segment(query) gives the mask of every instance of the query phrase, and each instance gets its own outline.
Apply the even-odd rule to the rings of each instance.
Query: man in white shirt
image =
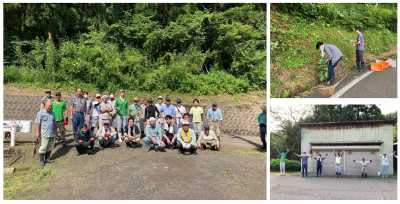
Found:
[[[165,104],[161,102],[163,101],[163,100],[162,96],[158,96],[158,98],[157,103],[153,106],[156,106],[159,111],[160,111],[161,107]],[[164,122],[165,123],[164,119],[161,118],[159,114],[156,113],[156,118],[158,118],[156,122],[157,123],[158,123],[161,128],[161,126]]]
[[[176,113],[176,123],[177,125],[181,123],[184,120],[183,117],[186,112],[186,110],[184,106],[182,106],[182,102],[181,99],[177,99],[177,106],[175,107]]]
[[[388,177],[388,160],[395,152],[392,152],[393,154],[390,154],[388,157],[386,154],[382,154],[384,155],[382,156],[378,154],[375,154],[380,157],[381,157],[382,161],[382,178],[385,178],[384,174],[385,174],[386,171],[386,177],[387,179]]]
[[[99,118],[99,110],[100,106],[99,106],[101,102],[101,96],[100,94],[96,94],[96,101],[92,102],[92,109],[93,109],[91,121],[91,131],[93,132],[95,128],[97,125]]]
[[[355,162],[360,163],[362,164],[362,168],[361,170],[362,174],[362,178],[364,178],[364,174],[365,174],[365,178],[367,178],[367,164],[372,162],[372,160],[368,161],[365,161],[365,158],[362,158],[362,161],[358,161],[352,160]]]

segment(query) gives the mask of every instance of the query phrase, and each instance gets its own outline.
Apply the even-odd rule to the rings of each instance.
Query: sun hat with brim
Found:
[[[133,100],[134,102],[138,102],[139,101],[138,97],[135,97]]]

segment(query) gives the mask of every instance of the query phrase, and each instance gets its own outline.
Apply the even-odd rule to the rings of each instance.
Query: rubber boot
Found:
[[[367,174],[365,174],[365,178],[367,178]]]
[[[357,60],[356,63],[356,67],[352,68],[355,69],[360,69],[360,61]]]
[[[47,151],[49,152],[46,152],[45,158],[45,162],[48,163],[54,163],[54,161],[49,159],[51,158],[50,157],[51,151]]]
[[[324,85],[329,86],[331,85],[331,81],[332,77],[329,77],[327,83]]]
[[[331,86],[332,85],[335,79],[335,76],[333,76],[330,81]]]
[[[44,154],[43,153],[39,153],[40,162],[40,166],[44,166],[45,165],[44,160]]]
[[[364,178],[364,174],[362,174],[362,178]]]
[[[361,66],[361,70],[360,68],[359,72],[364,72],[365,71],[364,68],[364,63],[362,61]]]

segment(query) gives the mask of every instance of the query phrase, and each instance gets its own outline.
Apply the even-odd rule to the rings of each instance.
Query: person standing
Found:
[[[328,83],[327,81],[326,86],[328,86],[332,85],[335,78],[334,70],[335,68],[339,63],[342,59],[342,55],[343,56],[340,50],[334,45],[329,44],[325,44],[322,42],[318,42],[315,48],[321,50],[321,54],[323,58],[324,56],[324,54],[327,53],[328,57],[326,61],[321,64],[324,65],[329,62],[328,70],[329,74]]]
[[[196,151],[198,147],[196,141],[195,134],[193,130],[189,128],[189,123],[188,121],[184,121],[182,122],[183,128],[178,129],[177,139],[178,141],[177,146],[179,147],[180,151],[180,153],[184,154],[185,153],[185,149],[187,149],[189,150],[191,154],[197,155]]]
[[[317,166],[316,177],[318,177],[318,173],[319,171],[319,175],[321,178],[322,169],[322,165],[324,158],[325,160],[327,155],[328,156],[328,154],[326,154],[326,155],[323,159],[321,156],[321,153],[320,155],[319,153],[318,158],[314,157],[314,160],[317,160]]]
[[[99,110],[100,108],[101,98],[100,94],[96,94],[96,101],[95,101],[92,103],[93,109],[91,122],[91,126],[90,130],[93,132],[99,120],[100,111]],[[98,126],[98,130],[100,127],[102,126]]]
[[[177,125],[181,123],[183,120],[183,116],[186,112],[186,108],[183,106],[182,105],[182,101],[181,99],[177,99],[177,106],[175,107],[176,117],[176,123]]]
[[[117,110],[113,107],[115,107],[115,102],[116,102],[114,94],[114,92],[110,92],[109,95],[110,98],[109,99],[108,103],[110,103],[112,107],[112,114],[113,112],[110,124],[110,127],[113,127],[116,131],[117,129],[117,113],[116,115]]]
[[[58,136],[57,130],[57,126],[55,116],[52,110],[52,102],[48,101],[45,104],[45,108],[39,111],[37,114],[35,122],[36,124],[36,133],[35,137],[39,140],[39,146],[40,144],[39,150],[40,166],[44,166],[46,162],[47,163],[53,163],[54,161],[50,159],[51,149],[52,151],[54,140],[54,136]]]
[[[90,112],[91,112],[92,105],[92,101],[88,98],[88,93],[89,92],[85,91],[84,90],[83,95],[86,100],[86,106],[87,112],[87,116],[85,116],[85,122],[88,127],[89,130],[91,126],[91,122],[90,121],[92,120]]]
[[[197,144],[200,148],[200,150],[202,150],[206,149],[206,145],[210,145],[213,150],[215,150],[220,151],[219,142],[219,141],[216,135],[210,128],[208,125],[205,125],[204,127],[204,131],[201,132],[197,142]]]
[[[130,148],[136,148],[135,144],[137,144],[140,140],[140,132],[138,126],[137,127],[134,123],[135,119],[134,117],[130,117],[128,120],[128,124],[124,127],[124,134],[125,138],[124,139],[127,147]]]
[[[304,177],[304,173],[307,178],[308,176],[307,177],[308,167],[308,158],[311,158],[312,156],[312,154],[308,156],[306,156],[306,152],[303,152],[303,156],[297,155],[299,154],[293,153],[293,154],[301,158],[302,162],[302,168],[301,166],[302,172],[302,178]]]
[[[364,72],[364,60],[363,56],[365,48],[364,47],[364,38],[361,32],[361,28],[359,27],[357,27],[355,31],[358,35],[357,39],[356,40],[352,40],[348,39],[347,41],[351,42],[355,42],[356,48],[356,67],[352,68],[355,69],[359,69],[359,72]],[[361,66],[360,64],[361,62]]]
[[[141,136],[144,137],[145,135],[145,126],[144,124],[146,121],[145,115],[147,114],[143,113],[142,114],[140,118],[140,126]],[[143,103],[141,106],[143,112],[145,112],[148,105],[147,103],[147,99],[145,99],[144,98]]]
[[[113,110],[112,104],[109,103],[107,95],[103,95],[101,99],[102,101],[99,106],[99,129],[101,129],[104,125],[105,122],[108,122],[110,128],[112,128],[111,125],[111,121],[113,116],[116,114]]]
[[[173,149],[177,144],[177,133],[178,129],[176,124],[174,123],[172,123],[172,118],[170,115],[166,115],[166,123],[161,125],[162,130],[162,134],[163,136],[162,140],[165,144],[169,146],[170,149]]]
[[[201,133],[203,124],[203,112],[204,114],[202,107],[198,106],[199,105],[199,101],[198,99],[194,99],[193,101],[194,105],[195,106],[190,109],[191,122],[193,122],[194,126],[194,130],[196,138]]]
[[[155,118],[157,120],[156,123],[158,123],[161,128],[161,124],[166,122],[163,120],[165,119],[161,118],[160,114],[161,112],[160,110],[163,105],[164,105],[166,104],[162,103],[163,99],[162,96],[158,96],[158,99],[156,104],[155,105],[159,111]]]
[[[282,176],[282,170],[283,172],[283,176],[285,176],[285,161],[287,153],[291,151],[289,149],[288,147],[286,153],[282,153],[282,155],[277,148],[278,153],[280,156],[281,157],[280,162],[280,172],[281,172],[280,176]]]
[[[117,133],[114,129],[110,127],[110,123],[108,119],[107,121],[104,121],[103,126],[99,128],[96,135],[98,138],[100,146],[101,151],[102,150],[107,147],[112,147],[110,148],[114,149],[114,142],[116,141],[117,137]]]
[[[82,88],[77,88],[76,91],[76,96],[75,96],[71,99],[70,114],[71,119],[73,122],[73,135],[76,135],[76,132],[81,129],[83,124],[84,124],[84,117],[85,119],[87,115],[86,98],[82,96],[82,92],[83,92]]]
[[[117,121],[118,139],[120,143],[122,143],[123,129],[123,127],[125,127],[127,123],[127,117],[129,117],[129,104],[128,99],[125,98],[125,90],[121,90],[120,93],[120,97],[116,99],[115,105],[114,107],[117,111]]]
[[[362,179],[363,178],[367,178],[367,164],[372,162],[372,160],[368,161],[365,161],[365,158],[362,158],[362,161],[357,161],[353,160],[354,162],[361,163],[362,167],[361,171],[362,175]],[[365,177],[364,176],[365,174]]]
[[[396,152],[391,152],[393,153],[388,156],[387,157],[386,153],[382,154],[384,155],[382,156],[378,154],[375,154],[382,159],[382,178],[385,178],[385,171],[386,173],[386,178],[388,178],[388,159]]]
[[[95,143],[95,137],[93,133],[93,131],[89,130],[87,125],[85,124],[84,124],[81,129],[75,136],[75,145],[77,152],[77,156],[79,156],[82,154],[82,150],[87,149],[88,155],[93,154],[91,150],[92,150]]]
[[[345,152],[345,151],[344,149],[342,154],[339,153],[341,152],[338,152],[337,156],[334,150],[333,151],[333,152],[335,156],[336,159],[335,160],[336,176],[336,177],[340,176],[338,177],[341,178],[341,159],[343,155]]]
[[[212,102],[212,108],[208,109],[207,114],[207,124],[210,128],[216,135],[220,144],[220,129],[222,126],[222,121],[223,119],[221,110],[218,108],[217,107],[217,102]]]
[[[149,124],[147,124],[146,129],[146,136],[144,139],[145,144],[147,149],[146,152],[149,152],[150,150],[150,145],[153,144],[155,145],[155,151],[157,152],[160,150],[165,148],[165,144],[162,140],[162,132],[160,126],[156,123],[156,119],[154,117],[150,117],[152,118],[149,118]]]
[[[135,97],[133,101],[135,103],[129,106],[129,112],[130,116],[134,118],[134,123],[137,128],[139,128],[139,131],[141,131],[140,126],[140,118],[143,114],[143,110],[141,106],[138,104],[139,100],[138,97]]]
[[[144,125],[147,126],[148,122],[148,121],[152,116],[155,120],[159,114],[159,111],[157,107],[153,105],[153,101],[150,97],[150,99],[148,99],[148,103],[149,103],[148,107],[146,107],[145,112],[145,120],[146,120]],[[146,130],[148,129],[146,128],[145,128]]]
[[[41,100],[40,109],[41,111],[44,107],[46,102],[49,101],[54,101],[55,99],[55,98],[51,96],[51,90],[46,90],[45,93],[45,97]]]
[[[60,92],[56,92],[55,95],[56,100],[52,101],[52,109],[55,116],[56,124],[56,126],[59,132],[59,136],[58,139],[60,142],[61,146],[66,147],[65,140],[65,135],[66,131],[64,123],[64,113],[65,115],[66,121],[68,121],[68,113],[65,101],[61,100],[61,94]]]
[[[169,115],[172,117],[173,117],[173,121],[171,122],[176,123],[176,113],[174,105],[173,106],[170,102],[170,98],[168,96],[166,99],[166,103],[163,105],[162,106],[160,110],[159,108],[160,116],[164,122],[165,120],[164,116]]]
[[[266,124],[267,120],[266,115],[266,106],[264,106],[260,109],[262,109],[262,114],[261,112],[258,116],[258,121],[260,129],[260,137],[263,144],[263,147],[260,149],[266,149],[266,135],[267,129]]]

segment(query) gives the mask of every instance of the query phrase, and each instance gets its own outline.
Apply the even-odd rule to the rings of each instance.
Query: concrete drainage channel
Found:
[[[26,162],[27,158],[26,160],[26,155],[27,147],[23,146],[24,147],[4,147],[3,152],[3,167],[12,166],[10,165],[18,164]],[[33,152],[32,150],[31,157],[33,156]]]

